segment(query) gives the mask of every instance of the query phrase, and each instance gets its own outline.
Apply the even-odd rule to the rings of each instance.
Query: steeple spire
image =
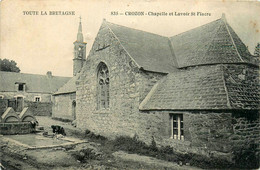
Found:
[[[81,16],[78,18],[80,18],[79,27],[78,26],[77,40],[79,42],[83,42],[84,37],[83,39],[82,29],[81,18]]]
[[[77,36],[77,40],[73,43],[74,45],[74,51],[73,68],[73,76],[76,76],[77,74],[82,68],[86,60],[86,44],[88,44],[84,42],[84,38],[82,32],[82,30],[81,17],[79,17],[80,20],[78,30]]]

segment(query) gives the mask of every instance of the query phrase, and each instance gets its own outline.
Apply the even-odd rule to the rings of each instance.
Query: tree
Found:
[[[0,71],[15,72],[20,72],[20,71],[19,67],[18,67],[16,62],[12,60],[5,59],[1,60],[3,59],[0,59]]]
[[[256,47],[255,48],[254,55],[259,57],[260,55],[260,43],[257,43]]]

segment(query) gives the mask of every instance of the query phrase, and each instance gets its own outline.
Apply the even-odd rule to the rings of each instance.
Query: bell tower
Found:
[[[81,18],[80,16],[79,28],[78,26],[77,40],[73,43],[74,45],[74,51],[73,68],[73,76],[76,76],[77,73],[80,72],[81,68],[82,68],[84,63],[86,60],[86,44],[88,44],[84,42],[84,38],[82,33],[82,29]]]

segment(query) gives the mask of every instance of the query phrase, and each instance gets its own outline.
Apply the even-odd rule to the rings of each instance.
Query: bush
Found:
[[[236,166],[236,167],[243,168],[247,168],[254,169],[259,168],[260,165],[259,164],[260,157],[259,156],[259,151],[257,151],[258,147],[258,144],[248,144],[247,146],[249,147],[245,148],[236,149],[234,153],[235,156],[234,159]]]
[[[112,142],[115,149],[118,150],[122,150],[127,151],[133,153],[138,153],[142,154],[144,151],[144,150],[148,148],[148,147],[144,142],[138,141],[135,137],[133,138],[125,136],[121,136],[119,137],[118,137]]]
[[[107,138],[98,134],[99,135],[95,134],[89,130],[87,129],[85,132],[85,137],[87,137],[97,142],[102,142],[103,143],[107,141]]]
[[[83,163],[85,163],[89,160],[92,160],[97,158],[97,156],[93,151],[93,149],[87,148],[88,149],[83,149],[78,152],[76,152],[72,153],[73,158],[74,157],[78,160]]]

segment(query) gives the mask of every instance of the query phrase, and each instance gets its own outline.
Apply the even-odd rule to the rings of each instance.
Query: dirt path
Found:
[[[95,169],[165,169],[197,169],[189,166],[179,166],[178,164],[160,160],[146,156],[143,156],[135,154],[131,154],[121,151],[115,152],[111,146],[106,145],[102,145],[102,142],[92,142],[85,138],[84,137],[84,133],[78,129],[72,126],[70,122],[63,122],[51,119],[50,117],[37,117],[39,124],[50,134],[52,134],[51,125],[59,125],[64,127],[68,137],[80,138],[86,142],[68,146],[64,146],[36,149],[29,149],[24,145],[17,145],[17,143],[6,140],[7,136],[0,136],[0,151],[1,163],[9,170],[27,170],[42,169],[67,170],[72,169],[72,170]],[[35,140],[42,140],[39,138],[35,138]]]

